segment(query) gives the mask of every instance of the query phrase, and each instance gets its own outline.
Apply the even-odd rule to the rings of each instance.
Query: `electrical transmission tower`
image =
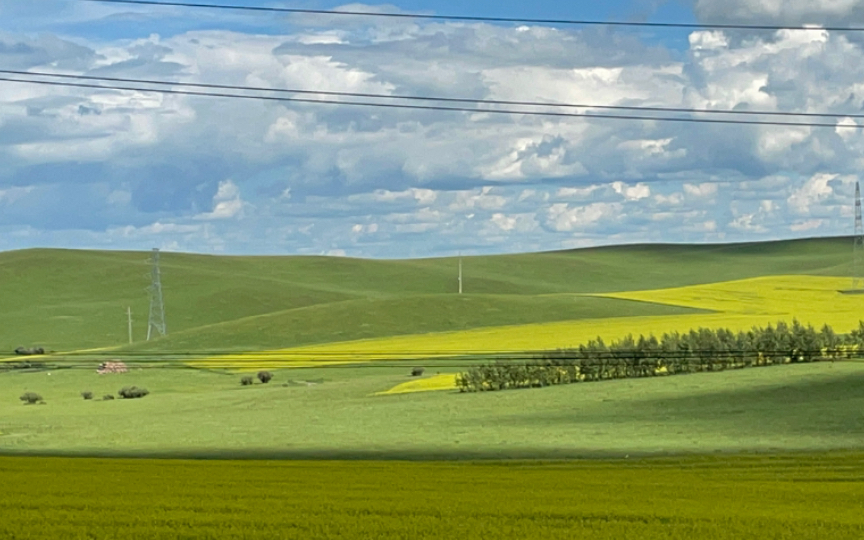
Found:
[[[860,186],[856,181],[855,198],[855,224],[853,256],[853,270],[852,268],[853,277],[852,290],[858,290],[864,288],[864,222],[862,222],[862,212]]]
[[[147,339],[149,342],[155,331],[156,336],[167,336],[164,307],[159,264],[159,252],[158,248],[154,248],[152,253],[151,264],[152,262],[151,280],[151,284],[148,289],[150,293],[150,306]]]

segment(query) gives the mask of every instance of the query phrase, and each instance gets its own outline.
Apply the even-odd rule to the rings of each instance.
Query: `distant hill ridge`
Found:
[[[487,326],[626,315],[675,314],[682,309],[624,300],[574,297],[574,293],[600,293],[663,288],[779,274],[850,275],[853,239],[846,237],[725,244],[638,244],[535,253],[463,257],[464,295],[458,296],[456,258],[389,260],[315,256],[231,256],[162,252],[162,270],[169,338],[133,346],[142,350],[232,349],[258,343],[267,348]],[[17,346],[42,346],[56,351],[122,345],[127,342],[126,307],[132,307],[136,343],[144,339],[147,324],[149,272],[148,252],[59,249],[27,249],[0,253],[0,277],[5,288],[0,298],[0,350],[12,352]]]

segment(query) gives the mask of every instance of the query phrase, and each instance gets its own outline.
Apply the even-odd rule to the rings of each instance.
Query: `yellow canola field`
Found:
[[[73,355],[97,352],[106,352],[120,348],[117,346],[111,346],[109,347],[104,347],[71,351],[57,352],[52,352],[48,354],[35,356],[30,356],[18,355],[0,358],[0,362],[6,362],[25,361],[29,360],[34,361],[50,357],[55,357],[67,355]]]
[[[712,310],[717,313],[665,316],[624,317],[483,328],[464,331],[402,336],[326,344],[249,354],[225,356],[195,361],[193,365],[220,368],[243,368],[244,364],[274,368],[317,366],[336,363],[353,363],[392,359],[412,359],[556,349],[577,346],[599,336],[608,342],[630,334],[660,335],[672,331],[684,332],[699,327],[722,327],[737,331],[775,323],[780,320],[790,322],[792,318],[819,327],[827,323],[840,333],[851,331],[864,317],[864,295],[847,295],[839,293],[850,286],[849,278],[809,276],[771,276],[750,279],[668,289],[601,294],[595,296],[657,303]]]
[[[456,373],[441,374],[402,383],[386,391],[376,393],[375,395],[389,395],[430,391],[450,390],[456,388]]]

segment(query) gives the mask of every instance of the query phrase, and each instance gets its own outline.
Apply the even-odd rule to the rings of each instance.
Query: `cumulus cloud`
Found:
[[[219,183],[218,189],[213,198],[213,211],[197,215],[194,219],[205,220],[221,220],[230,219],[242,216],[245,205],[244,201],[241,199],[239,187],[231,180],[226,180]]]
[[[703,21],[762,23],[769,21],[776,24],[806,24],[823,25],[840,21],[848,24],[864,20],[864,5],[858,0],[694,0],[695,14]]]
[[[619,203],[593,203],[588,205],[572,207],[564,203],[555,203],[548,208],[547,215],[547,223],[553,230],[561,232],[578,230],[593,227],[605,221],[614,219],[620,212],[623,206]]]
[[[143,245],[161,240],[178,249],[278,251],[393,256],[508,249],[544,249],[621,241],[751,239],[794,233],[846,233],[854,180],[863,163],[864,137],[857,118],[838,118],[836,128],[703,125],[528,116],[523,114],[455,113],[213,99],[129,91],[61,89],[9,83],[0,85],[0,186],[1,226],[23,231],[18,242],[57,242],[78,236],[93,245]],[[12,18],[32,24],[35,19],[18,14],[0,24],[0,64],[14,68],[298,89],[542,101],[583,105],[559,110],[599,113],[591,104],[852,113],[864,108],[864,50],[852,37],[821,31],[760,33],[692,32],[677,52],[647,38],[563,29],[441,23],[346,24],[334,30],[291,19],[297,26],[260,32],[185,27],[122,39],[60,36],[59,32],[23,35],[12,31]],[[859,2],[775,2],[771,0],[696,0],[693,7],[700,18],[829,21],[860,15]],[[67,13],[72,21],[135,20],[146,10],[75,10]]]

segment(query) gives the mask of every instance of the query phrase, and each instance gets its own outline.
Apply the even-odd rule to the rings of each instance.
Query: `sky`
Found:
[[[405,258],[556,250],[612,244],[734,242],[853,234],[854,186],[864,163],[864,116],[864,69],[864,32],[652,29],[433,21],[253,13],[173,7],[108,5],[80,0],[0,1],[0,69],[110,77],[328,91],[610,105],[832,113],[851,117],[816,119],[830,127],[732,125],[390,109],[157,94],[152,92],[65,88],[0,81],[0,251],[36,247],[180,251],[220,254],[313,254],[381,258]],[[616,0],[602,2],[504,1],[406,0],[382,4],[211,0],[210,3],[504,17],[786,25],[864,26],[864,2],[856,0]]]

